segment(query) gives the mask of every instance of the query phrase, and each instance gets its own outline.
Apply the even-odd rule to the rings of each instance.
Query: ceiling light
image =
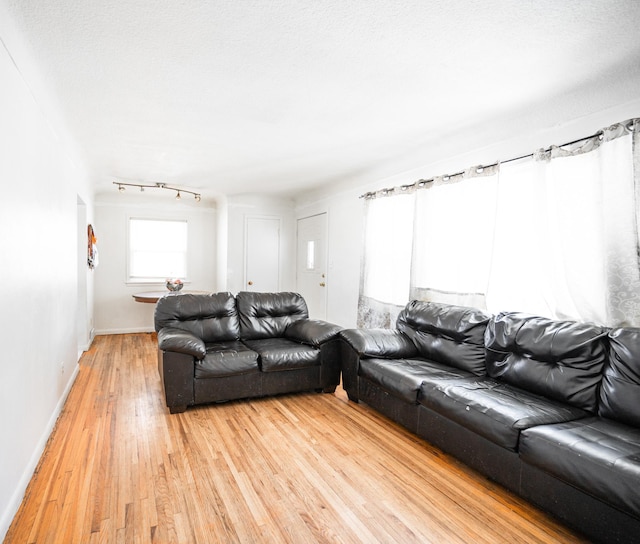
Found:
[[[128,186],[140,188],[140,192],[144,192],[145,188],[164,189],[176,192],[175,200],[181,200],[182,196],[182,192],[193,195],[196,202],[201,202],[201,194],[187,189],[170,186],[164,183],[158,182],[151,184],[130,183],[120,182],[114,182],[112,183],[117,186],[119,192],[124,192],[127,185]]]

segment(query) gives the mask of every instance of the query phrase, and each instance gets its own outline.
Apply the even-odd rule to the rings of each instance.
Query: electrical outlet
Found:
[[[64,362],[61,362],[61,375],[64,375],[65,368],[64,366]]]

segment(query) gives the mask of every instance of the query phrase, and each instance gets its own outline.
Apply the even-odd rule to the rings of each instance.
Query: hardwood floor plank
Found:
[[[332,543],[411,542],[562,544],[581,542],[581,538],[531,506],[363,404],[350,403],[341,387],[332,395],[310,393],[192,407],[183,414],[170,415],[164,405],[156,361],[156,342],[154,334],[99,336],[81,360],[78,376],[5,540],[9,543],[224,543],[235,542]]]

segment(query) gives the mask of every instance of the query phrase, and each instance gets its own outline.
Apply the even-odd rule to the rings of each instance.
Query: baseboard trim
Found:
[[[121,334],[146,333],[154,332],[155,331],[154,327],[137,327],[133,328],[128,328],[106,329],[100,329],[95,331],[96,336],[104,335]]]
[[[33,476],[43,454],[47,443],[61,413],[70,391],[74,383],[79,371],[79,365],[75,365],[74,371],[49,420],[39,441],[38,442],[30,459],[7,506],[0,519],[0,541],[3,541],[18,510],[21,504],[29,484]]]

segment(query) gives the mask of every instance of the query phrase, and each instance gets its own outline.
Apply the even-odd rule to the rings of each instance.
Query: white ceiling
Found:
[[[576,117],[640,96],[640,1],[631,0],[213,0],[2,0],[35,58],[49,94],[55,98],[69,132],[78,145],[98,193],[115,191],[112,181],[165,182],[195,189],[207,196],[255,192],[285,195],[324,184],[375,181],[386,168],[417,167],[433,159],[427,152],[445,137],[473,129],[490,137],[492,132],[478,128],[536,108]]]

